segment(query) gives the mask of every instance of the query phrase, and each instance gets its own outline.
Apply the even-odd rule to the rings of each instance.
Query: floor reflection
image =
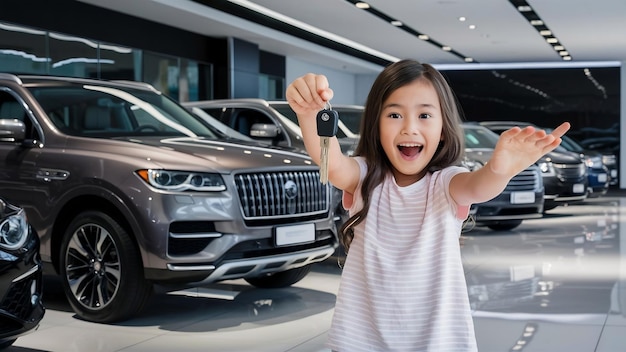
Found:
[[[529,342],[543,330],[549,329],[551,334],[578,344],[588,342],[590,347],[597,343],[608,316],[624,318],[626,303],[626,227],[622,223],[626,218],[623,214],[626,200],[619,198],[609,198],[583,204],[557,208],[541,219],[528,221],[513,231],[497,233],[485,228],[478,228],[467,233],[462,250],[465,266],[469,297],[477,328],[480,350],[509,351],[532,350],[548,351],[550,347],[542,342],[543,349],[537,349],[537,343]],[[597,326],[597,329],[587,329],[584,334],[574,336],[558,329],[572,324]],[[505,325],[509,327],[505,333],[511,336],[499,344],[493,334],[494,330],[504,331]],[[519,332],[517,336],[512,336],[513,331]]]

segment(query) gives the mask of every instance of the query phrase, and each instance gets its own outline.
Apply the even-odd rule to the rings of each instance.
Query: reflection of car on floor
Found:
[[[544,211],[553,209],[560,205],[583,201],[587,198],[587,187],[588,183],[587,172],[587,168],[583,161],[578,154],[568,152],[563,149],[563,152],[553,151],[543,156],[537,163],[542,173],[545,191],[544,200]],[[513,121],[486,121],[478,123],[486,127],[499,134],[515,126],[524,127],[530,125],[530,123]]]
[[[58,273],[70,305],[78,316],[86,320],[106,323],[127,319],[140,312],[152,293],[153,286],[196,286],[229,279],[243,279],[255,287],[284,287],[296,283],[307,275],[312,265],[330,257],[338,246],[330,199],[332,187],[319,183],[319,169],[308,156],[278,148],[261,147],[258,143],[232,142],[221,137],[206,123],[144,82],[119,82],[63,77],[0,74],[0,188],[0,193],[8,200],[23,207],[32,226],[41,239],[41,256],[51,273]]]
[[[12,345],[18,337],[31,332],[37,328],[45,313],[42,303],[42,268],[39,253],[39,239],[28,224],[25,213],[22,209],[0,199],[0,350]]]
[[[540,218],[543,214],[544,197],[544,189],[540,170],[535,164],[528,168],[512,178],[503,192],[491,200],[483,203],[473,204],[473,214],[469,221],[475,221],[476,225],[486,226],[494,230],[510,230],[520,225],[524,219]],[[463,163],[469,170],[475,170],[485,165],[491,156],[498,140],[498,135],[486,128],[477,124],[469,123],[463,123],[465,142],[465,150],[466,158]]]

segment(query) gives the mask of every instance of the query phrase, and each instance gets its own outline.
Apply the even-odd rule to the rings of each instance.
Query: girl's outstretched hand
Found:
[[[512,177],[525,169],[534,163],[547,153],[553,150],[560,145],[562,136],[569,130],[570,126],[569,122],[564,122],[550,134],[546,134],[545,130],[535,128],[530,126],[524,128],[516,127],[509,129],[501,134],[493,155],[488,164],[492,172],[505,175]]]
[[[303,115],[315,113],[324,107],[326,103],[332,99],[334,92],[329,88],[329,84],[326,76],[309,73],[294,80],[286,89],[286,99],[296,114]]]

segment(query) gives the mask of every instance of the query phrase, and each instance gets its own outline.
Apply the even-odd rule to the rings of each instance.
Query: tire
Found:
[[[271,274],[264,276],[252,278],[246,278],[245,281],[254,286],[260,288],[278,288],[287,287],[292,285],[303,279],[311,270],[311,264],[305,266]]]
[[[522,222],[522,220],[507,220],[505,221],[500,221],[488,224],[487,227],[493,230],[498,231],[504,231],[511,230],[519,226]]]
[[[11,346],[17,339],[11,339],[13,340],[8,340],[1,343],[0,344],[0,350],[3,350]]]
[[[84,320],[101,323],[111,323],[125,320],[139,313],[152,293],[152,285],[144,278],[141,257],[133,241],[125,230],[112,218],[106,214],[98,211],[87,211],[80,214],[70,223],[63,237],[60,255],[60,269],[63,288],[70,304],[77,315]]]

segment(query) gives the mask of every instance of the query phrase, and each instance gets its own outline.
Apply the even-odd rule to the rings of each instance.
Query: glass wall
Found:
[[[167,95],[179,101],[213,99],[213,89],[207,82],[211,82],[212,65],[190,60],[97,41],[79,37],[0,22],[0,72],[43,74],[90,78],[143,81],[150,84]]]

